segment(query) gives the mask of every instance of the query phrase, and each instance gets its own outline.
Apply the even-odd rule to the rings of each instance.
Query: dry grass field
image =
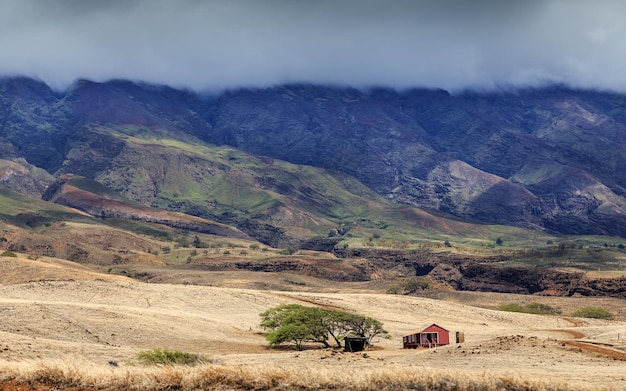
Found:
[[[623,300],[600,298],[556,298],[458,292],[431,292],[428,297],[410,297],[385,294],[369,285],[324,283],[315,279],[305,280],[307,289],[297,290],[299,284],[291,284],[292,290],[249,289],[256,286],[270,287],[301,277],[264,273],[215,273],[205,272],[211,286],[166,283],[149,284],[92,270],[77,264],[45,257],[33,261],[21,256],[17,258],[0,257],[0,390],[53,389],[84,390],[208,389],[301,390],[323,389],[514,390],[626,390],[626,314]],[[346,353],[340,350],[310,348],[303,351],[269,349],[259,326],[259,313],[283,302],[326,306],[373,317],[383,322],[392,337],[375,339],[373,348],[361,353]],[[433,323],[453,331],[464,331],[465,342],[433,349],[402,350],[402,336]],[[203,355],[208,362],[193,367],[173,366],[145,366],[136,359],[139,352],[156,348],[176,350]],[[564,316],[543,316],[497,311],[498,304],[512,302],[523,303],[538,301],[562,308]],[[612,321],[573,318],[565,314],[586,305],[597,305],[612,311],[617,317]]]

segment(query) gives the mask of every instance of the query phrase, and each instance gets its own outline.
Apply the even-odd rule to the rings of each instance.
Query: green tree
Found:
[[[354,335],[367,338],[368,342],[372,340],[376,336],[382,334],[387,334],[387,331],[383,329],[383,324],[379,321],[369,317],[365,317],[357,315],[353,315],[348,318],[346,324],[346,328],[350,334],[354,334]]]
[[[272,330],[266,334],[266,338],[272,347],[273,346],[288,342],[293,342],[300,351],[303,347],[303,343],[308,341],[321,343],[328,347],[328,335],[323,310],[315,307],[307,307],[295,304],[287,304],[276,307],[264,312],[260,315],[262,319],[261,327]]]
[[[326,347],[331,347],[329,340],[333,340],[340,348],[342,339],[348,335],[355,335],[365,337],[370,341],[374,336],[388,333],[383,328],[381,322],[371,318],[335,310],[301,306],[297,304],[285,304],[270,309],[260,314],[262,320],[260,325],[269,331],[265,336],[271,346],[287,343],[293,343],[297,349],[302,350],[305,342],[321,343]]]

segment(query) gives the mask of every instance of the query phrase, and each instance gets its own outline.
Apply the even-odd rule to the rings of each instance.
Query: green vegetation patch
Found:
[[[5,257],[14,257],[16,258],[17,256],[13,251],[7,250],[0,254],[0,256]]]
[[[0,215],[0,220],[19,227],[29,229],[35,229],[44,227],[58,221],[88,221],[90,219],[64,206],[32,198],[4,189],[0,189],[0,210],[4,211]]]
[[[604,319],[609,320],[614,318],[614,315],[609,311],[599,307],[587,306],[588,307],[583,307],[573,312],[570,316],[577,317],[598,319]]]
[[[138,354],[139,361],[147,365],[194,365],[208,362],[210,361],[200,355],[186,352],[157,349],[151,349],[153,350],[143,351]]]
[[[414,277],[403,281],[388,288],[387,291],[388,294],[407,295],[414,293],[421,290],[426,290],[430,288],[430,283],[422,278]]]
[[[556,315],[561,314],[561,310],[558,308],[550,306],[549,305],[536,302],[532,302],[522,306],[518,304],[513,303],[505,304],[499,306],[499,310],[503,311],[512,312],[516,312],[532,314],[543,315]]]
[[[131,220],[110,218],[101,221],[108,225],[139,234],[153,237],[164,240],[171,240],[171,230],[163,229],[160,225]]]

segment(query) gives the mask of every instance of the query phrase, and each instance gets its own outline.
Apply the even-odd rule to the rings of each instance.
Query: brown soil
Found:
[[[610,346],[606,346],[598,345],[592,342],[576,341],[563,341],[563,345],[574,347],[586,352],[594,353],[607,358],[615,360],[626,361],[626,352],[616,350]]]

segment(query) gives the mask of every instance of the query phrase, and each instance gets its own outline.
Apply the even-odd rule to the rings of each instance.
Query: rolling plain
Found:
[[[626,309],[621,298],[555,297],[441,290],[426,290],[416,296],[391,295],[372,282],[337,283],[286,273],[248,272],[206,272],[205,286],[166,283],[152,284],[92,269],[75,263],[47,257],[33,260],[21,255],[15,257],[0,257],[0,377],[2,390],[33,389],[229,389],[422,389],[461,390],[487,389],[524,390],[619,390],[626,384]],[[291,348],[269,349],[259,326],[259,312],[283,303],[321,306],[371,316],[383,322],[391,337],[377,338],[366,352],[352,353],[312,345],[300,352]],[[465,342],[432,349],[402,349],[402,336],[433,323],[465,334]],[[157,348],[195,353],[206,360],[194,366],[145,366],[137,360],[139,352]],[[522,304],[534,301],[562,309],[562,315],[536,315],[498,311],[498,304],[514,302]],[[597,305],[614,313],[614,320],[574,318],[566,315],[579,307]],[[284,287],[278,291],[245,288],[261,282]]]

